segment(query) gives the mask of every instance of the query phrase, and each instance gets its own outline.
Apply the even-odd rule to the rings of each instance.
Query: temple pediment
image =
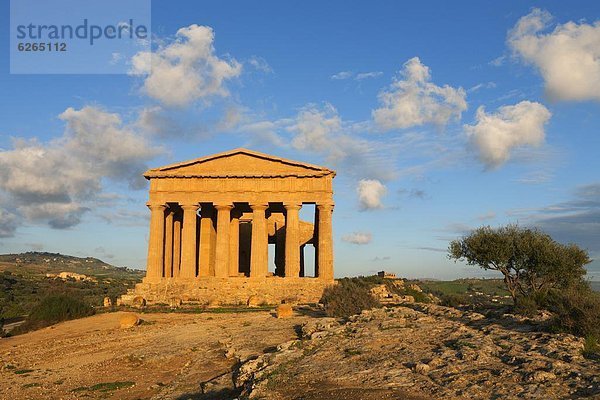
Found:
[[[179,163],[148,170],[143,174],[147,179],[154,178],[188,178],[195,177],[199,178],[244,177],[268,178],[277,177],[318,177],[328,175],[336,176],[334,171],[327,168],[305,163],[281,158],[241,148]]]

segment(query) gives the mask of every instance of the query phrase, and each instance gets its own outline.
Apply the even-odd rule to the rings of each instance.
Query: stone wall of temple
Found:
[[[231,306],[248,305],[249,301],[261,304],[275,305],[284,302],[293,304],[298,303],[315,303],[319,301],[326,287],[335,283],[316,278],[286,278],[273,276],[264,278],[250,278],[244,277],[219,279],[212,277],[198,278],[191,282],[171,281],[166,280],[157,284],[139,283],[134,290],[120,298],[121,304],[131,305],[136,296],[143,297],[148,305],[164,304],[169,305],[176,304],[179,300],[184,304],[192,304],[216,306]]]

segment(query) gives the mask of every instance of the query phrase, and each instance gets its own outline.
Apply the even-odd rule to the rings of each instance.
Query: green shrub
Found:
[[[516,304],[514,308],[516,313],[527,317],[532,317],[538,313],[539,307],[538,301],[532,296],[519,296],[516,300]]]
[[[596,359],[600,359],[600,340],[596,336],[592,335],[588,335],[585,339],[583,354],[586,358]]]
[[[380,306],[379,302],[371,294],[369,289],[371,284],[363,282],[355,278],[346,278],[338,281],[337,285],[327,287],[324,291],[321,302],[324,306],[325,311],[328,316],[335,317],[348,317],[352,315],[358,314],[365,309],[369,309]]]
[[[452,307],[457,308],[457,307],[470,304],[470,300],[468,296],[464,294],[449,293],[451,294],[444,294],[440,295],[440,304],[447,307]]]
[[[589,336],[600,337],[600,294],[592,291],[589,287],[579,286],[564,290],[553,290],[548,292],[547,296],[543,299],[544,307],[555,314],[552,326],[555,330],[567,332],[584,337]]]
[[[426,293],[415,290],[407,287],[403,290],[397,290],[396,292],[401,295],[405,295],[412,296],[417,303],[431,303],[432,301],[431,299]]]
[[[86,303],[73,296],[66,294],[59,294],[46,297],[33,307],[25,323],[14,330],[13,333],[18,334],[52,325],[62,321],[70,320],[89,316],[95,313],[94,309]]]

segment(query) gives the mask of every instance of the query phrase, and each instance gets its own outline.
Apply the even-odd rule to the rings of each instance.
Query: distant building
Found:
[[[64,271],[66,272],[61,272],[58,274],[47,273],[45,277],[49,278],[67,280],[71,279],[77,281],[84,281],[97,282],[96,278],[92,277],[89,277],[83,274],[79,274],[74,272],[68,272]]]
[[[378,274],[379,277],[391,279],[396,279],[396,274],[394,273],[383,271],[379,271]]]

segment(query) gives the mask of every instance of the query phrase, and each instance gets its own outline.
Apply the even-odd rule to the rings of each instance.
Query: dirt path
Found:
[[[202,398],[201,384],[231,370],[238,358],[243,360],[270,351],[278,344],[296,337],[295,327],[309,318],[298,315],[289,319],[276,319],[268,311],[232,314],[141,314],[144,322],[141,326],[125,330],[119,329],[120,313],[109,313],[69,322],[11,338],[0,339],[0,399],[79,399],[83,398],[136,399],[175,399]],[[223,389],[224,396],[228,389]]]

